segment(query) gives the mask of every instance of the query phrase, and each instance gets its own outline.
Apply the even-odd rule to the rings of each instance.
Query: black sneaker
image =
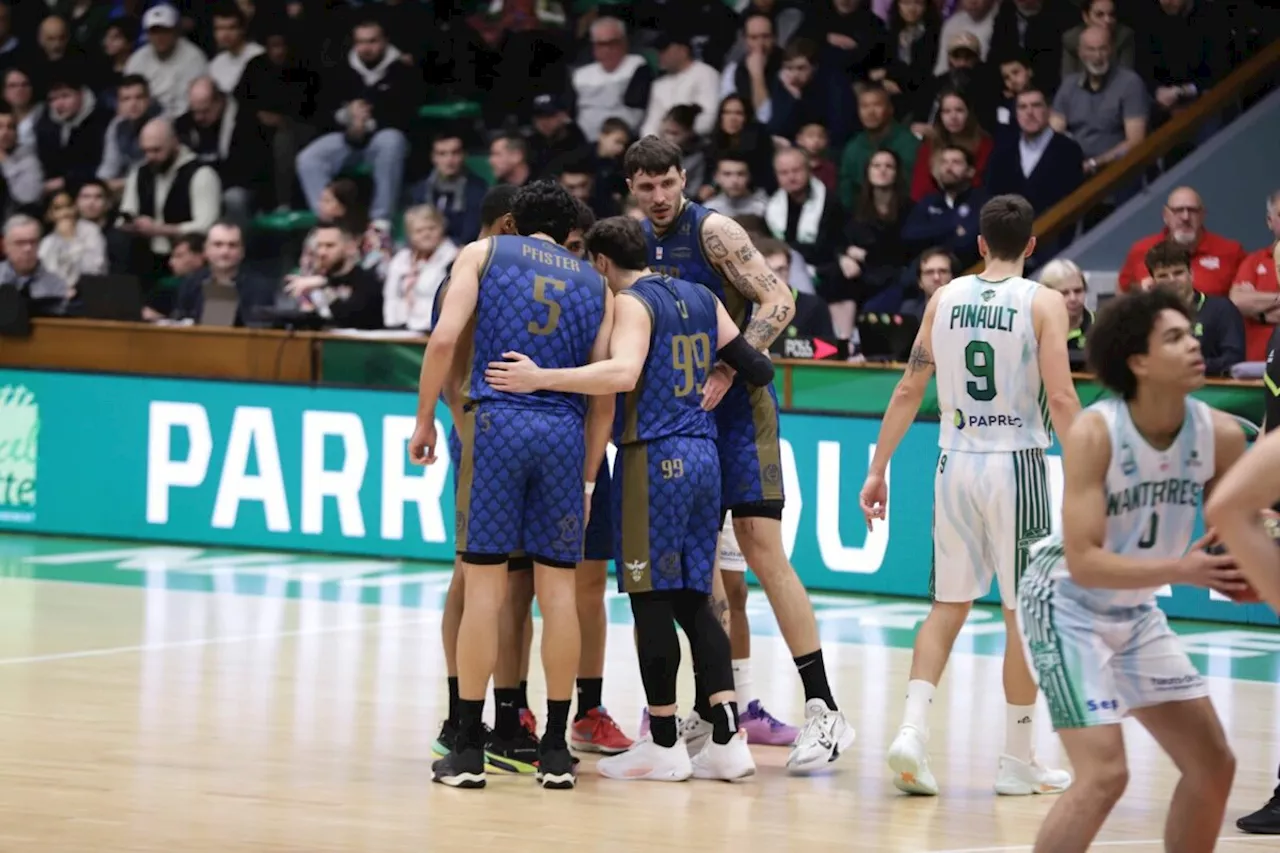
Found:
[[[563,790],[572,789],[576,786],[576,763],[567,746],[563,744],[557,747],[547,747],[544,743],[540,751],[536,779],[542,788]]]
[[[468,747],[458,752],[452,751],[432,764],[434,782],[457,788],[484,788],[486,783],[484,751],[478,748]]]
[[[446,719],[442,725],[440,732],[432,747],[432,753],[438,758],[442,758],[449,754],[452,749],[456,739],[458,731],[457,725],[454,721]]]
[[[487,765],[492,768],[503,772],[521,774],[532,774],[536,772],[539,759],[539,739],[521,726],[512,737],[505,738],[491,732],[486,740],[485,757]]]
[[[1268,835],[1280,835],[1280,796],[1274,796],[1267,804],[1257,811],[1239,819],[1236,824],[1237,828],[1246,833]]]

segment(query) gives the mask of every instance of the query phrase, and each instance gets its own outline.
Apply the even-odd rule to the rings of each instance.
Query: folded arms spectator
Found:
[[[304,276],[289,276],[286,280],[286,291],[298,300],[303,310],[316,312],[328,325],[342,328],[377,329],[383,326],[383,284],[376,273],[359,265],[356,248],[357,235],[344,226],[323,222],[313,231],[313,248],[317,273]]]
[[[1275,190],[1266,200],[1266,224],[1273,237],[1272,243],[1246,256],[1239,266],[1229,294],[1231,300],[1244,317],[1246,333],[1246,361],[1261,361],[1266,358],[1268,341],[1274,329],[1280,322],[1280,296],[1277,292],[1278,286],[1274,249],[1280,242],[1280,190]]]
[[[590,141],[598,139],[605,121],[610,118],[621,118],[634,131],[639,128],[648,103],[654,75],[644,57],[630,52],[626,25],[615,17],[601,17],[592,23],[589,32],[594,61],[576,70],[571,78],[577,104],[577,123]]]
[[[1141,79],[1135,72],[1115,64],[1112,59],[1111,32],[1100,27],[1089,27],[1080,35],[1079,54],[1084,70],[1063,80],[1054,98],[1050,122],[1056,131],[1069,135],[1080,145],[1084,158],[1084,173],[1088,176],[1121,158],[1145,139],[1148,126],[1149,100]]]

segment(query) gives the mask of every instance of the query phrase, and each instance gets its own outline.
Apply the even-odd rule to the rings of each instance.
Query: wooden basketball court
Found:
[[[897,794],[886,776],[884,754],[900,719],[911,633],[922,604],[820,596],[820,617],[837,696],[859,732],[855,748],[822,777],[792,778],[783,773],[784,749],[755,748],[760,773],[748,783],[627,783],[600,779],[586,757],[576,792],[540,791],[528,777],[491,777],[487,791],[457,791],[430,784],[430,749],[446,704],[438,619],[448,575],[431,566],[2,536],[0,542],[0,755],[0,851],[273,851],[655,851],[1027,851],[1050,798],[1002,799],[990,792],[1004,721],[998,633],[991,613],[976,613],[934,703],[932,755],[943,796],[916,800]],[[1263,804],[1276,780],[1280,634],[1193,625],[1186,629],[1238,754],[1240,768],[1219,850],[1275,849],[1280,839],[1239,835],[1232,821]],[[1129,851],[1160,851],[1162,824],[1176,775],[1149,738],[1136,727],[1128,731],[1133,780],[1097,847]],[[768,706],[787,721],[799,719],[803,699],[791,662],[761,599],[755,608],[754,684]],[[624,600],[614,599],[604,701],[632,737],[643,701]],[[1042,719],[1038,750],[1047,763],[1060,760],[1057,742]],[[534,665],[530,698],[541,707],[541,676]]]

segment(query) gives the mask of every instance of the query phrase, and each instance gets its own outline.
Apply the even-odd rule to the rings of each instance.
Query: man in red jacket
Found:
[[[1196,191],[1188,187],[1178,187],[1170,195],[1163,210],[1164,229],[1159,233],[1141,239],[1132,246],[1118,277],[1118,288],[1122,293],[1135,285],[1145,286],[1151,282],[1151,275],[1144,265],[1145,254],[1157,244],[1168,239],[1191,249],[1193,279],[1196,290],[1209,296],[1227,296],[1235,279],[1235,275],[1246,254],[1241,244],[1205,229],[1205,211],[1203,201]]]
[[[1268,227],[1274,237],[1273,243],[1246,256],[1239,266],[1229,296],[1244,318],[1246,334],[1246,361],[1262,361],[1266,359],[1268,341],[1280,320],[1280,294],[1278,290],[1277,271],[1273,253],[1276,242],[1280,240],[1280,189],[1269,195],[1266,207]]]

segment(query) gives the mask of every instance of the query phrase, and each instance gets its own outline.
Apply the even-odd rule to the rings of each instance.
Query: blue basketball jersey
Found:
[[[726,284],[720,273],[705,255],[701,230],[712,211],[695,202],[686,201],[682,210],[665,234],[660,236],[655,233],[652,223],[646,219],[642,224],[648,241],[650,268],[674,278],[702,285],[710,290],[725,306],[728,313],[740,330],[745,329],[751,315],[753,304],[734,288]]]
[[[544,369],[574,368],[587,364],[604,317],[606,286],[601,276],[589,265],[557,245],[542,239],[504,235],[489,239],[489,254],[480,278],[470,376],[470,399],[476,402],[497,401],[514,406],[567,408],[580,415],[586,412],[585,396],[555,392],[513,394],[496,391],[483,379],[487,363],[502,360],[504,351],[522,352]]]
[[[701,409],[703,387],[714,364],[718,345],[716,299],[705,287],[662,275],[651,275],[638,280],[618,298],[637,298],[647,309],[651,322],[650,347],[640,380],[635,389],[620,395],[615,417],[614,440],[620,445],[674,436],[715,438],[714,414]]]

